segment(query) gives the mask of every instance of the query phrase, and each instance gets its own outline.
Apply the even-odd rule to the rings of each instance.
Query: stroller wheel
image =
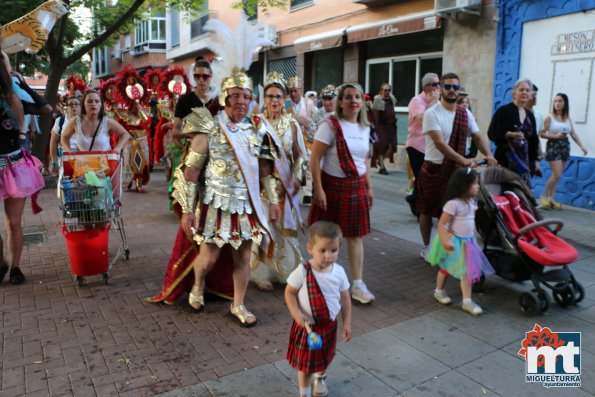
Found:
[[[519,298],[519,303],[523,312],[528,315],[531,316],[541,313],[542,309],[542,305],[537,295],[529,292],[523,292]]]
[[[540,303],[541,311],[542,312],[546,312],[549,308],[550,304],[550,300],[548,294],[544,291],[540,289],[536,289],[532,291],[536,294],[536,295]]]
[[[552,294],[554,299],[560,306],[565,307],[572,304],[576,302],[576,297],[575,292],[571,285],[567,283],[557,283],[552,292]],[[584,297],[584,289],[581,298]]]
[[[584,287],[579,283],[575,281],[573,284],[573,287],[575,291],[576,295],[576,297],[574,303],[577,304],[581,302],[584,299],[585,293]]]

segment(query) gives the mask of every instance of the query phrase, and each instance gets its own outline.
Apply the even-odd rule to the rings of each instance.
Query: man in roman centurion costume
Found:
[[[204,296],[206,277],[216,264],[224,247],[231,246],[233,259],[233,302],[229,311],[243,327],[250,327],[256,324],[256,318],[244,305],[244,297],[249,282],[251,245],[258,244],[267,250],[269,241],[269,221],[264,213],[260,193],[261,188],[265,189],[269,198],[269,217],[271,222],[277,222],[281,215],[279,194],[280,182],[274,175],[274,159],[278,154],[278,149],[269,135],[264,120],[257,116],[247,117],[248,107],[251,100],[253,86],[251,80],[244,71],[250,66],[252,52],[256,47],[270,44],[259,36],[257,26],[250,25],[243,17],[235,34],[223,23],[215,19],[209,20],[205,28],[213,33],[210,42],[210,49],[221,57],[221,61],[213,65],[214,82],[221,81],[219,102],[224,108],[214,118],[206,108],[195,108],[185,119],[184,131],[195,133],[190,142],[187,154],[180,167],[175,170],[174,199],[181,205],[183,213],[181,223],[185,232],[193,235],[193,239],[199,246],[199,254],[193,262],[194,284],[189,295],[189,303],[195,311],[202,311],[205,305]],[[198,184],[201,173],[204,177],[204,183]],[[220,40],[233,37],[232,42]]]

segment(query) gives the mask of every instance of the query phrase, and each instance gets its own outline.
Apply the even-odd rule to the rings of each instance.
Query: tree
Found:
[[[44,49],[38,54],[31,56],[22,53],[10,58],[14,65],[24,64],[26,69],[39,68],[44,71],[44,63],[47,67],[48,79],[45,95],[49,103],[53,106],[56,102],[60,79],[67,73],[67,69],[94,48],[107,44],[116,37],[129,32],[134,28],[135,22],[143,18],[143,10],[151,7],[160,9],[172,8],[187,12],[200,12],[202,5],[206,0],[63,0],[72,9],[79,7],[84,7],[93,11],[93,31],[87,37],[82,34],[78,25],[71,20],[71,12],[63,16],[55,25]],[[16,0],[4,0],[3,11],[0,16],[0,25],[7,23],[33,10],[37,5],[42,4],[43,0],[28,1]],[[246,9],[248,13],[258,7],[263,11],[286,4],[286,0],[235,0],[232,6]],[[36,142],[32,153],[40,158],[44,157],[48,134],[44,133]],[[40,118],[41,130],[45,132],[50,131],[51,115],[45,115]],[[107,3],[116,3],[111,5]]]

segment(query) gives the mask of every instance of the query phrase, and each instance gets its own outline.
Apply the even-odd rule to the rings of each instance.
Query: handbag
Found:
[[[522,176],[529,173],[529,169],[527,165],[522,161],[514,149],[511,143],[508,141],[508,147],[505,151],[508,162],[508,167],[516,173]]]

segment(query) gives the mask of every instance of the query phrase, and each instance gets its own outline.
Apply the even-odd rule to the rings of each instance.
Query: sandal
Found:
[[[193,285],[191,292],[189,293],[189,297],[188,301],[193,311],[197,313],[204,311],[205,304],[204,301],[204,289],[196,285]],[[200,308],[196,308],[192,305],[197,303],[200,304]]]
[[[9,279],[9,283],[15,285],[19,285],[24,283],[26,279],[25,275],[22,272],[19,267],[14,267],[13,265],[10,270]]]
[[[254,314],[250,312],[246,309],[245,305],[241,304],[234,307],[232,302],[230,309],[230,314],[234,317],[239,321],[241,327],[245,327],[247,328],[255,326],[257,322]],[[246,321],[251,318],[256,320],[253,322],[248,322]]]

